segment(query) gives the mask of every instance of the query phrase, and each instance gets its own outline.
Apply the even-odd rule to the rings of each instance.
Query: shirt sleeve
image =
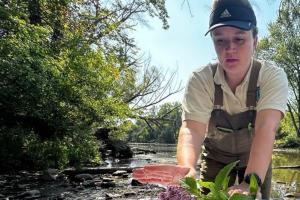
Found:
[[[271,66],[264,70],[264,74],[262,74],[260,88],[261,97],[260,98],[257,105],[257,111],[260,111],[266,109],[273,109],[281,111],[284,116],[286,109],[288,93],[289,90],[287,77],[283,69],[281,68]]]
[[[182,121],[187,120],[192,120],[207,124],[208,124],[213,106],[213,102],[212,95],[214,91],[214,87],[211,86],[213,81],[211,71],[209,67],[206,67],[206,69],[199,71],[193,73],[189,79],[188,83],[185,90],[184,96],[182,102]]]

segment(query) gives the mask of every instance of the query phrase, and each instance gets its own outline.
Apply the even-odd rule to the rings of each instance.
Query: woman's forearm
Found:
[[[248,163],[245,173],[246,174],[252,173],[256,173],[261,179],[263,182],[271,160],[273,150],[273,146],[275,138],[275,132],[266,128],[262,128],[256,131],[252,145]]]
[[[203,126],[199,126],[193,127],[185,126],[183,125],[180,130],[178,141],[177,150],[177,160],[179,165],[184,166],[186,166],[195,169],[201,151],[201,147],[205,137],[205,129],[206,131],[205,125]]]

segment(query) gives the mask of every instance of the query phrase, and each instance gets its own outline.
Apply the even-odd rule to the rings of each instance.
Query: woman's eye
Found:
[[[245,43],[243,42],[245,41],[244,38],[236,38],[235,41],[239,44]]]
[[[223,39],[220,39],[216,40],[216,43],[219,44],[223,44],[224,42],[224,40]]]

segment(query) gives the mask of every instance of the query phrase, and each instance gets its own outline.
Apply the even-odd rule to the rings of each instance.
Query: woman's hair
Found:
[[[254,38],[256,38],[258,35],[258,30],[257,26],[255,26],[251,29],[253,37]]]

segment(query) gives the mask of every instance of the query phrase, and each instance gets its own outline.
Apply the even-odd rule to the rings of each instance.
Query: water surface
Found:
[[[272,186],[272,198],[277,199],[287,199],[287,196],[292,195],[296,195],[296,198],[292,197],[291,199],[300,199],[300,169],[276,169],[276,167],[281,166],[300,166],[300,159],[299,152],[294,150],[290,152],[286,151],[274,151],[272,158],[273,162],[272,167],[273,165]],[[142,155],[144,154],[135,155],[133,159],[128,163],[130,167],[141,167],[147,164],[155,164],[159,163],[172,164],[176,164],[176,153],[174,147],[174,151],[164,152],[166,151],[161,150],[161,144],[158,154],[148,154]],[[148,146],[150,147],[144,146],[147,148],[153,148],[153,146]]]

